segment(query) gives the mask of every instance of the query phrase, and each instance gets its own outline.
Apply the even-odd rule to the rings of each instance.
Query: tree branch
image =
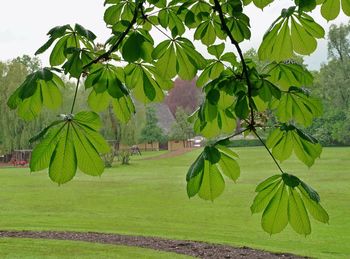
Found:
[[[119,37],[116,43],[106,52],[90,62],[83,67],[83,71],[84,70],[89,67],[93,64],[95,64],[102,60],[109,59],[111,54],[118,49],[119,46],[127,35],[133,26],[136,24],[139,13],[139,10],[141,10],[143,6],[144,2],[144,0],[140,0],[135,8],[134,12],[133,17],[130,23],[126,29]]]
[[[77,97],[78,90],[80,82],[80,78],[81,78],[79,75],[79,79],[78,77],[77,82],[74,96],[72,104],[70,113],[72,114],[73,112]]]
[[[219,0],[214,0],[214,10],[217,11],[220,19],[223,31],[225,32],[230,39],[231,42],[235,47],[238,53],[241,60],[243,72],[244,76],[245,75],[248,88],[248,95],[250,112],[251,116],[250,125],[252,127],[254,127],[255,123],[254,118],[254,109],[252,97],[252,90],[253,88],[251,83],[249,77],[248,69],[241,49],[238,42],[235,40],[229,28],[228,28],[222,8],[219,2]]]

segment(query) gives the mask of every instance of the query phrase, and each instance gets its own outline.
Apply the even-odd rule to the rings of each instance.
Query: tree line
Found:
[[[315,136],[324,145],[350,145],[350,65],[350,22],[349,24],[331,25],[328,37],[328,62],[323,64],[318,71],[313,71],[314,83],[309,89],[310,93],[320,99],[323,104],[323,117],[315,118],[313,124],[306,130]],[[156,113],[157,107],[153,105],[146,106],[136,102],[137,113],[127,124],[123,124],[114,117],[112,107],[101,113],[104,126],[102,133],[104,137],[128,145],[133,145],[140,142],[176,140],[184,140],[194,136],[192,123],[188,122],[187,118],[194,110],[203,97],[199,88],[195,88],[196,78],[191,81],[175,80],[174,87],[166,96],[165,102],[174,116],[174,121],[169,132],[165,132],[159,125]],[[24,55],[6,62],[0,62],[0,103],[2,112],[0,137],[1,153],[5,153],[15,149],[29,149],[33,147],[28,141],[32,135],[38,132],[57,116],[58,112],[45,111],[35,120],[28,122],[16,116],[16,111],[8,109],[6,104],[10,95],[24,80],[26,76],[41,67],[40,59]],[[63,105],[70,103],[73,98],[75,86],[73,82],[65,78],[64,100]],[[259,62],[256,51],[252,49],[244,54],[255,62],[258,70],[264,68],[264,63]],[[80,98],[77,105],[82,108],[87,105],[81,99],[85,98]],[[273,124],[274,118],[267,115],[267,119]],[[297,62],[303,62],[302,57],[296,57]],[[84,95],[85,91],[81,90],[80,96]]]

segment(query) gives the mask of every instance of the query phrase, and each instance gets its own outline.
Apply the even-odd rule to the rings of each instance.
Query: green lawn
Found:
[[[187,256],[163,252],[147,249],[132,247],[109,245],[89,243],[76,241],[77,242],[52,240],[30,239],[4,238],[0,240],[0,252],[1,258],[31,258],[36,259],[45,258],[75,258],[79,257],[95,259],[100,258],[174,258],[178,259],[193,258]]]
[[[180,157],[158,160],[133,161],[131,165],[108,169],[100,179],[79,174],[72,182],[59,187],[51,182],[45,172],[29,175],[28,169],[0,169],[0,229],[61,230],[110,232],[140,235],[151,235],[169,238],[199,240],[242,246],[248,246],[267,250],[293,253],[322,258],[350,258],[350,173],[350,148],[325,148],[321,159],[310,169],[293,159],[282,164],[286,171],[295,174],[319,191],[324,206],[330,214],[330,226],[312,221],[313,233],[306,238],[296,234],[289,228],[281,234],[270,236],[260,228],[260,215],[251,216],[249,208],[254,196],[255,184],[278,171],[263,148],[239,148],[242,175],[236,184],[229,182],[226,187],[224,194],[213,203],[203,201],[197,198],[188,200],[185,189],[185,175],[188,167],[199,151],[188,153]]]

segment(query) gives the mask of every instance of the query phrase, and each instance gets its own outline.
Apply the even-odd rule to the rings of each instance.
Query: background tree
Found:
[[[174,82],[174,86],[168,93],[165,99],[165,102],[168,106],[173,115],[176,116],[176,112],[178,107],[180,107],[187,111],[188,113],[192,113],[197,108],[203,97],[200,88],[196,87],[197,77],[192,80],[183,80],[177,77]]]
[[[146,143],[161,142],[166,138],[163,134],[162,130],[158,125],[158,120],[156,116],[156,113],[154,108],[150,106],[147,106],[146,111],[146,119],[144,127],[142,128],[139,141],[142,143]]]
[[[350,77],[349,73],[350,69],[350,25],[341,24],[340,26],[331,25],[328,38],[328,56],[329,60],[327,64],[322,64],[320,71],[314,73],[315,80],[312,92],[322,100],[324,109],[324,113],[322,117],[316,119],[314,124],[309,130],[309,132],[313,132],[316,137],[319,138],[322,143],[328,145],[333,145],[337,144],[348,145],[350,144],[350,138],[349,134],[350,128]]]
[[[176,121],[172,126],[170,133],[170,139],[175,140],[186,140],[191,138],[194,137],[193,125],[188,121],[188,117],[189,115],[182,107],[178,107],[176,110],[175,117]]]

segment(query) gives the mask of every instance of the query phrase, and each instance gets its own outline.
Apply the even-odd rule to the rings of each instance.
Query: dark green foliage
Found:
[[[158,119],[156,115],[155,110],[153,107],[148,106],[146,109],[146,119],[144,127],[142,128],[139,141],[142,142],[161,142],[163,141],[165,137],[162,130],[158,125]]]
[[[238,140],[239,139],[235,140],[231,140],[229,145],[227,146],[230,147],[248,147],[261,146],[263,145],[260,140],[254,139],[242,139]]]
[[[185,110],[180,107],[176,110],[175,118],[176,120],[175,122],[172,126],[170,134],[170,139],[175,140],[186,140],[192,138],[194,135],[193,126],[188,120],[188,115]]]

